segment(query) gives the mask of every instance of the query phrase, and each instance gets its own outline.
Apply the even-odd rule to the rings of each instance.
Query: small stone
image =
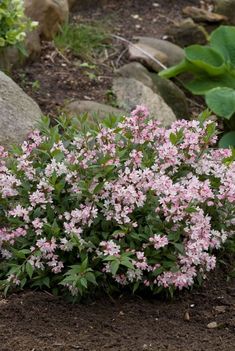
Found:
[[[209,329],[213,329],[218,328],[218,326],[217,322],[213,321],[214,322],[209,322],[211,323],[207,324],[207,328]]]
[[[142,20],[142,18],[137,14],[133,14],[135,15],[131,15],[131,16],[133,19]]]
[[[190,320],[190,316],[188,311],[186,311],[184,315],[184,319],[185,321],[189,321]]]
[[[226,311],[226,307],[222,305],[220,306],[215,306],[214,309],[216,312],[221,313],[225,313]]]

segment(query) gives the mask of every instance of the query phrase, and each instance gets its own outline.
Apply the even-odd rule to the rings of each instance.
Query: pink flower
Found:
[[[120,246],[116,244],[115,243],[113,240],[108,240],[110,241],[102,241],[100,244],[103,250],[103,254],[105,255],[118,256],[120,252]]]
[[[168,238],[166,236],[162,236],[158,234],[153,235],[155,236],[149,238],[150,243],[153,243],[155,249],[157,249],[167,246],[169,242],[168,243]]]

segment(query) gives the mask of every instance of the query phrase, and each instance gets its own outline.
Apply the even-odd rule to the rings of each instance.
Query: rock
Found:
[[[26,56],[21,53],[15,46],[9,46],[1,49],[0,52],[0,71],[9,72],[11,72],[12,68],[17,67],[25,63],[25,61],[32,60],[36,59],[40,54],[41,50],[41,45],[39,35],[37,31],[35,29],[35,31],[27,33],[26,38],[24,44],[27,54]]]
[[[225,16],[228,18],[228,22],[231,24],[235,25],[235,0],[214,0],[215,6],[215,10],[216,12]]]
[[[177,118],[188,118],[189,114],[187,101],[185,95],[181,89],[175,84],[170,80],[161,77],[155,73],[151,73],[141,64],[136,62],[132,62],[123,66],[116,71],[117,75],[127,78],[132,78],[138,80],[146,86],[152,89],[152,90],[163,98],[167,105],[171,107]]]
[[[135,44],[129,45],[128,49],[129,53],[129,59],[132,61],[137,61],[143,64],[147,67],[153,70],[158,72],[164,68],[156,61],[160,61],[164,66],[166,64],[167,60],[167,55],[162,52],[158,50],[157,49],[142,43],[137,43],[139,44]]]
[[[211,323],[207,324],[207,328],[209,329],[213,329],[218,328],[218,326],[217,322],[213,321],[215,322],[209,322]]]
[[[196,21],[197,22],[210,22],[214,23],[227,21],[227,17],[218,13],[214,13],[201,8],[199,8],[192,6],[188,6],[184,8],[182,12],[186,15],[190,17]]]
[[[175,84],[170,80],[159,76],[158,74],[152,73],[151,76],[152,79],[154,84],[153,91],[159,94],[164,100],[168,106],[170,106],[173,111],[178,119],[188,119],[189,114],[188,105],[184,92]]]
[[[184,57],[184,50],[178,46],[168,41],[150,37],[140,37],[138,36],[133,38],[138,40],[138,44],[143,44],[153,48],[161,52],[167,56],[167,60],[165,64],[166,64],[167,67],[178,64]]]
[[[138,62],[131,62],[119,68],[116,72],[117,75],[123,77],[128,78],[132,78],[137,80],[141,82],[145,85],[149,87],[149,88],[153,88],[154,86],[154,84],[149,72],[143,65]]]
[[[215,312],[220,313],[225,313],[226,311],[226,306],[222,305],[217,305],[219,306],[214,306],[214,308],[213,308]]]
[[[7,46],[9,47],[2,48],[0,51],[0,71],[9,72],[10,72],[12,68],[20,63],[21,63],[20,53],[19,52],[17,48],[12,46]]]
[[[111,106],[92,101],[82,100],[78,100],[70,103],[65,107],[65,111],[69,114],[67,115],[74,117],[87,113],[90,120],[92,121],[94,117],[101,119],[108,116],[109,115],[122,116],[126,114],[125,111],[115,108]]]
[[[69,6],[67,0],[25,0],[25,14],[32,19],[39,22],[39,32],[42,37],[47,40],[52,40],[55,35],[58,31],[61,25],[67,21],[68,21],[69,11]]]
[[[42,115],[42,113],[38,105],[27,95],[23,91],[14,81],[2,72],[0,72],[0,109],[1,113],[0,118],[0,145],[8,147],[12,144],[19,143],[23,141],[26,137],[29,132],[33,129],[40,119]]]
[[[70,9],[75,5],[76,1],[77,0],[68,0],[69,9]]]
[[[190,321],[190,315],[188,311],[187,310],[184,314],[184,320],[186,321]]]
[[[189,45],[195,44],[199,44],[203,45],[207,43],[207,39],[208,35],[204,27],[197,24],[190,18],[188,18],[184,20],[171,25],[168,29],[166,33],[169,39],[174,43],[180,46],[181,47],[185,47]]]
[[[157,94],[150,88],[146,86],[142,83],[132,78],[126,78],[120,77],[114,79],[113,84],[112,90],[116,96],[119,107],[129,112],[130,112],[138,105],[143,105],[147,107],[150,113],[150,116],[160,121],[163,126],[168,126],[176,120],[176,116],[171,109],[164,101],[161,96]]]
[[[27,59],[33,60],[40,56],[41,50],[41,45],[40,38],[38,30],[36,30],[29,32],[26,36],[25,45],[27,53]]]

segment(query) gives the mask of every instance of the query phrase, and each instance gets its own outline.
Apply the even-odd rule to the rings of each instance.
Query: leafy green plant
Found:
[[[94,293],[97,289],[108,291],[124,287],[134,292],[149,289],[154,294],[165,291],[171,294],[177,289],[189,288],[216,265],[215,251],[235,232],[235,186],[234,182],[235,152],[229,149],[219,150],[211,146],[215,146],[217,134],[215,123],[207,119],[208,113],[203,113],[197,121],[178,120],[168,129],[161,128],[156,120],[149,118],[147,109],[138,105],[129,117],[105,117],[99,125],[89,127],[85,115],[72,120],[63,116],[52,127],[49,118],[44,117],[40,132],[36,129],[23,144],[7,152],[0,145],[0,286],[5,292],[17,288],[32,287],[45,288],[58,293],[69,293],[79,298]]]
[[[212,111],[220,117],[224,118],[226,124],[229,129],[235,129],[235,48],[235,27],[229,26],[221,26],[211,34],[208,46],[194,45],[185,48],[185,59],[177,65],[160,72],[160,75],[166,78],[170,78],[182,73],[187,72],[192,73],[193,77],[190,81],[185,83],[185,87],[194,94],[205,95],[205,99],[208,106]],[[220,144],[222,147],[231,145],[235,145],[235,137],[231,138],[234,134],[224,135]]]
[[[24,40],[26,35],[26,31],[28,31],[35,27],[37,23],[30,20],[24,15],[24,1],[20,0],[2,0],[0,3],[0,49],[9,46],[17,46],[20,50],[24,52],[21,44]]]
[[[58,49],[65,50],[70,50],[76,55],[85,60],[89,62],[93,62],[96,55],[100,53],[103,49],[107,47],[108,45],[109,36],[106,30],[99,24],[88,25],[86,24],[66,24],[61,27],[60,33],[54,38],[54,42]]]

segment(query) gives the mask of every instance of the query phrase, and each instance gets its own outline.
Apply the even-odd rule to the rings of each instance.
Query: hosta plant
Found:
[[[11,46],[15,45],[22,49],[21,43],[24,41],[26,35],[26,31],[30,30],[36,27],[37,23],[29,20],[24,14],[24,0],[1,0],[0,3],[0,48]]]
[[[162,128],[156,120],[149,119],[147,110],[139,105],[130,116],[119,119],[108,118],[96,128],[87,128],[85,118],[81,118],[81,123],[61,117],[56,126],[52,127],[46,117],[40,131],[34,131],[22,145],[11,152],[0,149],[0,246],[1,257],[0,270],[1,287],[5,290],[30,286],[80,296],[93,293],[97,290],[110,290],[124,287],[131,290],[150,290],[153,294],[164,290],[172,293],[177,289],[191,287],[195,281],[201,281],[216,264],[215,254],[227,237],[234,235],[235,219],[235,153],[228,149],[217,149],[212,147],[217,141],[215,124],[202,114],[198,121],[177,120],[169,129]]]
[[[212,32],[208,46],[194,45],[185,48],[185,59],[177,65],[161,72],[160,75],[167,78],[170,78],[182,73],[187,72],[192,73],[192,80],[184,84],[193,94],[205,95],[206,102],[209,108],[220,117],[223,117],[229,128],[235,130],[235,42],[235,27],[229,26],[221,26],[213,32]],[[235,131],[223,137],[220,142],[221,146],[231,145],[235,145]]]

